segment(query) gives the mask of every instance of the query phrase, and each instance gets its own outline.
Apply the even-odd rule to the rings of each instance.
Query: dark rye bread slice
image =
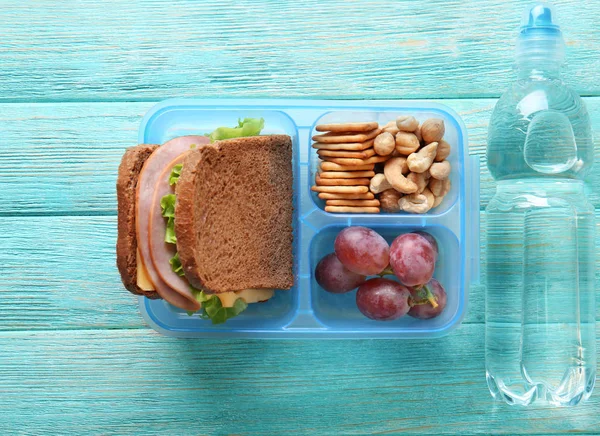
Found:
[[[154,291],[144,291],[137,286],[137,265],[136,261],[137,251],[136,224],[136,190],[140,172],[144,163],[158,145],[144,144],[128,148],[125,153],[119,166],[116,186],[118,205],[118,230],[116,250],[117,254],[117,265],[124,287],[134,294],[144,296],[151,299],[157,299],[161,297]]]
[[[247,288],[263,288],[290,289],[293,284],[292,218],[293,208],[292,141],[286,134],[239,138],[222,141],[198,149],[190,153],[184,161],[181,175],[176,186],[177,200],[175,214],[175,230],[179,255],[187,279],[194,287],[217,293],[235,291]]]

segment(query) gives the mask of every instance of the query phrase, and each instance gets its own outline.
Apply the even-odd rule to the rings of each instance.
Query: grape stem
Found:
[[[425,298],[421,300],[412,299],[411,307],[415,305],[420,305],[430,303],[434,309],[438,307],[437,300],[435,296],[426,285],[420,285],[413,288],[415,291],[419,292],[424,289],[425,291]],[[394,272],[390,264],[385,269],[378,274],[381,278],[387,275],[394,275]]]
[[[425,292],[425,298],[421,300],[415,300],[413,301],[413,305],[420,305],[429,303],[431,304],[433,308],[437,308],[438,306],[437,300],[435,296],[426,285],[421,285],[423,286],[417,286],[413,288],[413,289],[421,294],[421,292],[424,288]]]
[[[438,306],[437,299],[426,285],[424,285],[424,288],[426,292],[426,295],[427,299],[431,304],[433,308],[437,308]]]

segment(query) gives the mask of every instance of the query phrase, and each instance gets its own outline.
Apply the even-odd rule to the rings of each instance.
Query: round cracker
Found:
[[[375,198],[374,194],[371,191],[366,193],[358,194],[352,194],[330,193],[319,193],[318,196],[319,198],[324,200],[337,199],[358,199],[371,200]]]
[[[337,193],[356,194],[367,193],[370,189],[366,186],[312,186],[311,190],[316,192]]]
[[[375,176],[375,171],[324,171],[318,174],[321,178],[330,179],[342,179],[361,178],[365,177],[367,178],[371,178]]]
[[[325,134],[315,135],[312,137],[313,141],[324,143],[351,143],[364,142],[374,138],[381,132],[381,128],[376,128],[367,132],[359,133],[348,134],[334,133],[330,132]]]
[[[317,125],[315,129],[320,132],[360,132],[369,131],[374,129],[378,127],[378,122],[352,122],[350,123],[337,123],[323,124]]]
[[[347,206],[376,207],[380,207],[380,201],[376,199],[369,200],[365,199],[366,200],[358,199],[330,199],[326,201],[326,206]]]
[[[341,165],[348,166],[361,166],[366,165],[365,160],[356,158],[338,158],[321,156],[321,159]]]
[[[317,154],[322,157],[329,157],[352,158],[366,159],[376,154],[373,148],[369,148],[362,151],[354,151],[332,150],[324,150],[322,149],[317,151]]]
[[[354,166],[342,165],[332,162],[322,161],[319,168],[323,171],[370,171],[374,170],[374,164],[363,165],[359,166]]]
[[[370,186],[370,178],[357,178],[335,179],[321,178],[317,176],[316,179],[316,185],[321,186]]]
[[[350,206],[325,206],[325,211],[331,213],[380,213],[380,207],[368,207],[356,206],[358,207]]]
[[[340,165],[353,166],[361,166],[383,162],[387,161],[392,155],[386,156],[373,156],[369,158],[365,159],[347,158],[340,158],[328,157],[322,156],[321,159],[336,163]]]
[[[364,142],[348,143],[326,143],[316,142],[312,144],[312,148],[319,150],[338,150],[355,151],[359,151],[367,149],[374,145],[374,138]]]

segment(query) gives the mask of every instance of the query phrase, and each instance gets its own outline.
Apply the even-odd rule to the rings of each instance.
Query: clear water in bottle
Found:
[[[487,155],[489,171],[498,182],[496,194],[487,207],[486,336],[486,369],[488,385],[493,396],[512,404],[526,405],[538,399],[558,405],[574,405],[589,397],[594,386],[596,365],[595,315],[594,208],[585,197],[582,179],[593,163],[593,144],[589,117],[582,99],[560,80],[560,70],[564,57],[564,44],[560,30],[553,20],[553,9],[541,3],[528,11],[519,35],[517,50],[518,79],[497,103],[490,122]]]

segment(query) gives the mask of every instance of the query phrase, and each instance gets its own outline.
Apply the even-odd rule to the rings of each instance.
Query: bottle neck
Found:
[[[517,64],[517,74],[519,79],[548,80],[559,79],[561,74],[561,68],[560,64],[549,62],[544,62],[534,60],[530,61],[523,61]]]

